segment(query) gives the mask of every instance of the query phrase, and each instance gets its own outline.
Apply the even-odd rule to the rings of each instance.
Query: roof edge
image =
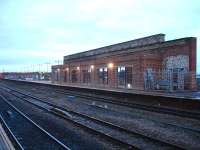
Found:
[[[89,50],[86,51],[73,54],[64,56],[64,59],[67,59],[67,57],[72,57],[88,53],[91,53],[95,51],[106,51],[104,50],[110,51],[108,50],[112,51],[119,50],[119,49],[123,49],[124,47],[128,48],[129,47],[131,48],[143,45],[146,45],[156,43],[164,42],[165,40],[165,34],[161,33],[159,34],[157,34],[148,36],[127,41],[114,44],[113,44],[106,46],[101,47]]]

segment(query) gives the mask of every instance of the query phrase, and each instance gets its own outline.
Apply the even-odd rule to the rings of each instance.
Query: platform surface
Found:
[[[15,150],[15,149],[10,141],[3,128],[1,124],[0,125],[0,150]]]
[[[141,94],[148,95],[160,96],[169,97],[186,98],[194,99],[199,100],[200,100],[200,91],[192,91],[194,92],[190,91],[176,92],[167,92],[151,91],[143,91],[131,89],[119,88],[108,88],[104,87],[103,89],[105,90],[118,92],[131,93]],[[79,85],[63,84],[53,83],[50,81],[25,81],[28,82],[33,82],[45,84],[50,84],[60,86],[74,87],[85,88],[91,89],[102,90],[102,88],[98,87],[81,86]]]

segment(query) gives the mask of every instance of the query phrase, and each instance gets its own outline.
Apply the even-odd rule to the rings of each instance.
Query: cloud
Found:
[[[107,11],[120,12],[120,13],[125,11],[126,9],[126,11],[130,9],[133,9],[135,4],[136,4],[136,1],[134,0],[117,0],[119,1],[113,0],[87,0],[83,1],[80,1],[79,6],[80,11],[86,12],[88,13],[100,11],[102,12],[102,10]]]
[[[158,33],[166,33],[168,39],[180,38],[186,36],[195,36],[200,37],[200,25],[198,21],[200,6],[199,1],[193,0],[170,0],[166,1],[156,0],[86,0],[69,1],[63,0],[31,0],[27,1],[21,0],[16,1],[6,1],[0,2],[0,51],[6,51],[6,53],[0,53],[0,58],[5,57],[4,62],[9,61],[24,63],[28,61],[35,63],[45,61],[48,59],[62,59],[64,55],[70,54],[116,43]],[[198,66],[200,66],[200,62],[197,58],[198,62]],[[198,51],[198,58],[200,58],[200,55]],[[198,43],[200,42],[198,38]]]

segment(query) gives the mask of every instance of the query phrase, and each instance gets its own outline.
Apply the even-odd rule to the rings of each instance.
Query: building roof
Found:
[[[145,46],[146,45],[160,43],[165,41],[165,34],[155,34],[157,35],[153,35],[141,38],[135,39],[133,40],[120,43],[107,46],[90,50],[88,51],[78,53],[70,55],[64,56],[64,60],[66,61],[72,59],[74,59],[82,57],[86,57],[90,56],[97,55],[110,52],[121,50],[129,48],[133,48],[141,46]]]
[[[171,40],[169,41],[165,41],[165,34],[158,34],[154,35],[137,39],[129,41],[116,44],[103,47],[95,49],[70,55],[64,56],[64,63],[69,61],[87,57],[94,56],[99,56],[105,54],[117,52],[134,52],[142,50],[146,50],[164,47],[172,46],[176,45],[180,45],[185,44],[185,42],[192,39],[196,39],[196,37],[186,37],[178,39]]]

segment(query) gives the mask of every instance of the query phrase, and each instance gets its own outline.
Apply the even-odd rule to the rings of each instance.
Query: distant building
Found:
[[[0,79],[4,78],[3,77],[3,73],[0,73]]]
[[[196,37],[188,37],[169,41],[165,41],[165,34],[158,34],[126,42],[116,44],[95,49],[75,54],[64,56],[64,64],[60,65],[52,66],[52,82],[55,83],[70,85],[75,85],[91,87],[114,88],[124,88],[142,90],[191,90],[196,89]]]
[[[2,77],[6,79],[10,79],[23,80],[30,80],[28,81],[36,80],[51,80],[51,73],[34,72],[33,72],[4,72],[3,74],[2,72]]]
[[[200,75],[197,75],[197,85],[199,91],[200,89]]]

